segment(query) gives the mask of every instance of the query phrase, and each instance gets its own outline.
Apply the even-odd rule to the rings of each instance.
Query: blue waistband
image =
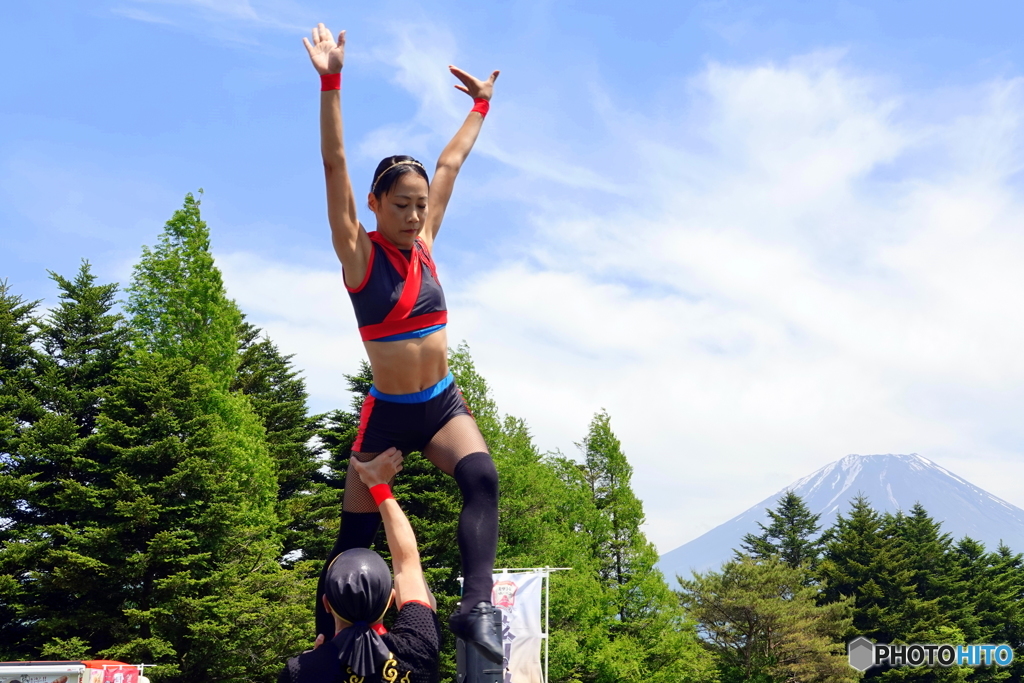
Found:
[[[439,324],[420,329],[370,340],[368,341],[397,341],[424,337],[445,328],[446,324]]]
[[[434,385],[418,392],[398,395],[384,393],[377,390],[375,386],[371,386],[369,394],[378,399],[390,402],[405,403],[412,404],[425,402],[439,395],[453,383],[453,376],[450,371],[445,377]]]

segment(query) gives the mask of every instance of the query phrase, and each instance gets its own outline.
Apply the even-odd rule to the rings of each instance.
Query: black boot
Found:
[[[501,638],[500,629],[495,629],[494,618],[495,609],[490,602],[480,601],[469,612],[456,612],[449,617],[449,625],[453,633],[466,642],[474,644],[485,657],[492,662],[500,664],[504,656]]]

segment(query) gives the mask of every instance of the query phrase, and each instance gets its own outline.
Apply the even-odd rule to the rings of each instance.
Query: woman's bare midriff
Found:
[[[447,337],[445,328],[425,337],[399,341],[385,342],[368,341],[364,343],[373,372],[374,386],[380,391],[387,394],[406,394],[421,391],[435,384],[448,374],[447,353]]]

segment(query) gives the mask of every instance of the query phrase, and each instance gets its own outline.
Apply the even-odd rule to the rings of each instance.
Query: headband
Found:
[[[377,184],[381,178],[381,177],[394,168],[401,165],[414,165],[419,167],[425,171],[425,169],[421,163],[415,160],[402,160],[394,163],[388,167],[377,176],[371,187],[371,193],[375,190]]]

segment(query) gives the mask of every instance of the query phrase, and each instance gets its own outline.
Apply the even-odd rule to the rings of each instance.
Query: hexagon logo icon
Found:
[[[848,643],[848,660],[851,667],[859,671],[865,671],[874,664],[874,643],[866,638],[862,636],[853,640]]]

